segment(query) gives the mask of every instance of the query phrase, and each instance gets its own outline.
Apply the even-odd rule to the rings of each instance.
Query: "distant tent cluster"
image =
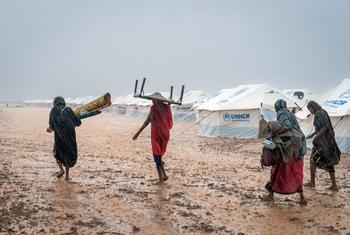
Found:
[[[206,92],[199,90],[194,90],[196,91],[191,91],[184,94],[183,100],[181,106],[174,106],[173,112],[174,120],[179,121],[179,120],[184,121],[196,121],[196,116],[195,109],[201,104],[207,100],[209,96]]]
[[[313,117],[309,115],[306,105],[311,100],[315,100],[328,112],[335,127],[336,137],[339,146],[344,153],[350,153],[350,79],[345,79],[329,90],[320,96],[315,96],[309,89],[296,89],[280,90],[268,84],[259,84],[241,85],[231,89],[223,89],[209,96],[206,92],[200,90],[190,91],[184,94],[181,107],[176,105],[172,106],[173,116],[175,121],[192,121],[197,123],[199,127],[199,135],[211,137],[254,138],[258,138],[263,128],[267,122],[276,119],[276,115],[274,109],[274,104],[278,99],[282,99],[286,100],[288,106],[296,115],[303,131],[307,135],[313,132]],[[131,94],[124,96],[112,97],[112,106],[108,108],[108,111],[119,115],[125,115],[135,117],[146,117],[149,112],[152,102],[148,100],[136,98]],[[66,102],[73,106],[88,102],[96,97],[91,96],[87,97],[79,97],[74,99],[66,98]],[[52,104],[52,100],[28,100],[24,102],[30,104],[45,105]],[[161,92],[164,97],[169,97],[169,93],[165,92]],[[173,97],[175,101],[177,97]]]

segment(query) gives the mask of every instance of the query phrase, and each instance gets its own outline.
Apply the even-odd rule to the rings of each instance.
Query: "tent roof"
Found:
[[[305,108],[308,102],[308,101],[313,100],[317,97],[311,90],[307,89],[286,89],[282,91],[287,94],[291,99],[295,101],[300,108]],[[304,93],[304,97],[301,99],[300,99],[293,94],[296,92],[302,92]]]
[[[350,115],[350,77],[339,82],[333,87],[324,93],[319,97],[315,100],[327,111],[330,116],[341,116]],[[303,111],[299,112],[296,114],[298,118],[304,119],[305,118],[310,114],[306,107]]]
[[[231,89],[223,89],[219,91],[210,97],[209,97],[207,101],[200,105],[197,109],[202,110],[235,110],[256,109],[261,107],[261,105],[264,107],[274,107],[274,103],[279,99],[283,99],[286,100],[288,107],[297,107],[295,101],[281,91],[274,87],[268,84],[252,84],[248,85],[241,85],[235,88]]]
[[[314,94],[313,93],[311,90],[307,89],[303,89],[305,88],[301,89],[285,89],[282,91],[288,94],[293,95],[295,91],[296,92],[300,91],[298,92],[303,92],[305,96],[309,96]]]
[[[153,103],[151,102],[153,101],[149,100],[138,98],[133,97],[133,94],[132,97],[131,97],[127,100],[126,105],[130,105],[143,106],[149,106]]]
[[[75,104],[83,104],[87,103],[92,100],[98,97],[94,96],[87,96],[85,97],[69,98],[69,97],[65,99],[66,103]]]
[[[199,102],[201,102],[205,100],[209,97],[209,94],[201,90],[193,90],[184,94],[182,102],[183,105],[191,105],[191,106]]]
[[[147,99],[137,98],[134,97],[133,94],[129,94],[129,95],[122,97],[116,97],[114,101],[113,100],[113,104],[123,104],[127,105],[144,106],[150,106],[152,103],[152,101]],[[169,97],[171,93],[167,92],[159,92],[165,97]],[[175,100],[179,99],[177,97],[173,95],[173,99]],[[147,95],[151,95],[154,93],[150,93],[148,94],[144,94]]]
[[[53,100],[51,99],[29,99],[22,102],[25,103],[32,104],[37,103],[35,104],[44,103],[46,104],[53,103]]]
[[[112,99],[112,103],[115,104],[124,104],[124,105],[130,102],[134,99],[133,94],[127,94],[129,95],[121,96],[113,97]]]

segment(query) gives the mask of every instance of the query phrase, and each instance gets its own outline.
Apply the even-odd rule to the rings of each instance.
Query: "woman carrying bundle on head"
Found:
[[[310,113],[314,115],[314,120],[313,124],[315,128],[315,132],[306,138],[313,138],[313,146],[312,153],[310,159],[310,165],[311,181],[304,186],[309,187],[315,187],[315,181],[316,167],[320,168],[329,172],[332,184],[329,189],[332,190],[337,191],[338,189],[336,182],[334,165],[339,164],[341,152],[335,140],[335,135],[332,124],[330,118],[328,114],[319,104],[314,101],[310,101],[307,106]]]
[[[58,179],[62,177],[65,172],[66,174],[65,179],[69,181],[69,168],[73,167],[76,163],[77,159],[77,148],[75,127],[81,125],[81,120],[76,116],[74,112],[70,107],[66,107],[65,99],[61,97],[56,97],[53,102],[53,107],[50,113],[49,122],[49,126],[46,131],[50,133],[54,131],[54,155],[58,164],[60,171],[57,175]],[[65,166],[66,171],[64,171],[63,166]]]
[[[278,156],[276,162],[271,167],[271,173],[270,182],[264,187],[268,190],[268,195],[261,198],[266,201],[274,201],[274,193],[287,194],[300,193],[300,204],[306,204],[307,202],[304,197],[303,190],[303,157],[306,152],[306,145],[305,138],[294,115],[288,110],[286,102],[281,99],[275,102],[275,109],[277,113],[277,122],[273,122],[269,123],[270,139],[275,143],[276,147],[273,151]]]
[[[147,118],[142,126],[136,134],[134,135],[133,140],[136,140],[142,131],[147,127],[150,122],[151,124],[151,140],[153,156],[155,161],[160,183],[167,180],[168,178],[165,171],[164,164],[162,158],[166,151],[167,146],[170,136],[170,130],[173,124],[171,108],[170,105],[155,99],[152,100],[153,105],[151,107],[150,112]],[[161,96],[160,92],[153,95]]]

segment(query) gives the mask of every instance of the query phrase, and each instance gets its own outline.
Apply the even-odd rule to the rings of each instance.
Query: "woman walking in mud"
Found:
[[[141,132],[147,127],[150,122],[151,124],[151,140],[153,155],[157,170],[159,178],[159,183],[166,181],[168,177],[165,171],[163,159],[162,158],[166,151],[167,146],[170,136],[170,130],[173,124],[172,115],[170,105],[157,100],[152,100],[153,104],[151,107],[150,113],[142,126],[136,134],[134,135],[133,140],[136,140]],[[153,95],[161,96],[160,92]]]
[[[277,113],[277,122],[271,122],[269,125],[270,135],[270,139],[272,139],[276,145],[276,150],[279,157],[277,164],[271,167],[271,173],[270,182],[265,187],[269,194],[261,199],[269,202],[274,200],[274,193],[287,194],[300,193],[300,204],[308,204],[304,197],[303,190],[303,167],[304,163],[303,158],[306,152],[306,145],[305,138],[294,115],[288,110],[286,102],[281,99],[275,102],[275,109]]]
[[[329,189],[332,190],[337,191],[338,189],[336,182],[334,165],[337,165],[339,162],[341,153],[335,140],[335,135],[331,121],[328,114],[319,104],[314,101],[310,101],[307,106],[308,110],[314,115],[314,120],[313,124],[315,128],[315,132],[307,138],[313,138],[313,146],[312,153],[310,159],[310,167],[311,181],[304,185],[307,187],[315,187],[315,181],[316,167],[320,168],[329,172],[332,184]]]
[[[53,102],[53,107],[50,113],[49,122],[49,126],[46,131],[50,133],[54,131],[54,155],[58,164],[60,171],[57,175],[58,178],[61,178],[66,172],[65,179],[69,181],[69,168],[73,168],[76,163],[77,159],[77,148],[75,127],[81,125],[81,120],[78,118],[70,107],[66,107],[65,99],[61,97],[56,97]],[[63,166],[66,168],[64,172]]]

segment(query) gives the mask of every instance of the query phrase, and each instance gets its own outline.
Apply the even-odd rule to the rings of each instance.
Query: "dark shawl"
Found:
[[[330,118],[328,114],[319,104],[314,101],[310,101],[307,106],[315,111],[313,124],[315,128],[316,134],[324,127],[327,131],[322,135],[317,138],[313,140],[313,153],[312,155],[316,157],[316,164],[319,168],[330,171],[334,171],[334,165],[338,164],[340,160],[341,153],[335,140],[335,135],[332,124]]]
[[[55,158],[59,160],[64,166],[71,167],[75,165],[77,158],[77,147],[76,138],[75,127],[81,125],[81,122],[79,118],[77,118],[72,109],[66,106],[64,99],[61,97],[56,97],[53,102],[54,106],[50,113],[49,124],[50,128],[54,130],[54,137],[55,141],[54,148],[54,152]]]
[[[277,113],[277,120],[281,125],[281,126],[291,130],[278,136],[280,139],[277,141],[283,143],[283,145],[280,144],[279,146],[283,156],[284,161],[287,162],[294,153],[297,159],[301,159],[305,155],[307,147],[306,146],[306,139],[300,128],[300,127],[294,115],[288,110],[286,102],[282,99],[278,99],[275,104],[275,109]]]

